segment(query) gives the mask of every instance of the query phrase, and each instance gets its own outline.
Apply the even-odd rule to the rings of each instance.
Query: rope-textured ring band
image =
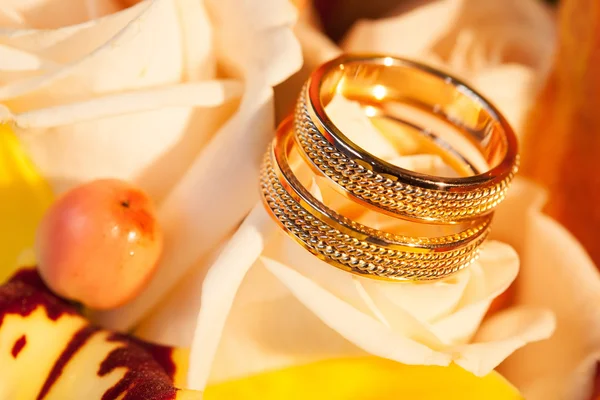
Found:
[[[261,179],[263,199],[267,208],[278,224],[293,238],[306,249],[321,259],[337,267],[360,275],[391,280],[423,280],[443,278],[471,264],[478,257],[478,249],[488,234],[491,217],[484,217],[472,222],[466,229],[453,235],[437,237],[415,237],[392,234],[368,227],[342,216],[318,200],[300,183],[289,164],[288,157],[295,143],[293,139],[292,121],[288,119],[281,125],[264,161]]]
[[[295,113],[296,139],[313,168],[335,182],[337,188],[364,204],[385,213],[416,221],[436,223],[456,223],[471,220],[489,214],[504,198],[510,182],[518,168],[518,145],[514,132],[501,114],[485,99],[460,81],[425,65],[389,56],[365,56],[343,55],[318,68],[311,76],[300,94]],[[366,105],[389,118],[415,127],[445,147],[444,142],[431,133],[427,126],[421,127],[411,121],[402,120],[393,115],[394,108],[402,104],[424,112],[453,127],[476,149],[483,160],[484,168],[472,169],[482,172],[466,177],[438,177],[406,170],[381,159],[363,149],[347,138],[330,119],[325,111],[325,106],[337,93]]]

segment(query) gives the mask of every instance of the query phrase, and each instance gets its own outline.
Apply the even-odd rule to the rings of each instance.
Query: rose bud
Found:
[[[122,181],[111,179],[104,179],[90,182],[77,187],[60,197],[49,209],[38,228],[36,239],[36,253],[40,274],[48,286],[59,295],[95,309],[109,309],[123,304],[139,293],[154,271],[162,249],[162,233],[157,221],[153,202],[142,190]]]

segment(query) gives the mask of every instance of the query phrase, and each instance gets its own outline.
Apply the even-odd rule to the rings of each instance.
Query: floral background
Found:
[[[146,190],[159,205],[159,219],[165,232],[165,248],[156,276],[135,300],[115,310],[85,312],[92,323],[185,351],[175,385],[206,392],[206,397],[251,398],[251,388],[261,387],[263,399],[279,385],[293,391],[319,373],[331,378],[330,394],[317,385],[315,395],[344,398],[344,387],[363,394],[383,391],[379,398],[422,390],[432,381],[453,382],[449,387],[430,386],[430,398],[478,387],[501,398],[518,398],[510,385],[515,385],[526,399],[590,399],[598,356],[600,280],[593,262],[572,234],[543,211],[549,195],[547,211],[572,230],[594,256],[598,224],[580,222],[591,212],[595,193],[580,193],[580,188],[595,187],[572,179],[594,170],[596,138],[576,134],[599,127],[593,106],[597,80],[590,71],[599,54],[594,42],[600,10],[591,0],[564,0],[559,11],[537,0],[495,2],[462,0],[423,1],[319,2],[276,0],[153,0],[120,2],[115,0],[69,1],[63,10],[53,0],[5,1],[0,10],[0,112],[2,147],[3,244],[1,278],[9,277],[18,265],[30,262],[34,228],[51,199],[83,181],[108,176],[131,180]],[[449,281],[416,287],[375,284],[340,273],[305,254],[279,232],[260,206],[257,182],[259,163],[278,123],[289,113],[302,83],[314,67],[342,51],[380,52],[418,59],[464,79],[492,100],[513,124],[523,144],[524,178],[518,179],[495,217],[494,233],[476,266]],[[438,159],[388,152],[389,143],[379,141],[383,147],[369,149],[410,168],[431,172],[444,168]],[[398,386],[352,385],[352,366],[366,376],[406,377]],[[370,129],[373,138],[382,135],[358,114],[347,129]],[[331,114],[353,115],[353,105],[341,102]],[[329,197],[316,180],[308,183],[316,196]],[[0,357],[0,371],[23,371]],[[567,175],[552,173],[577,156]],[[9,344],[18,333],[0,328]],[[18,373],[8,390],[20,390]],[[565,58],[579,61],[577,69],[566,66]],[[565,198],[564,187],[573,188],[574,198]]]

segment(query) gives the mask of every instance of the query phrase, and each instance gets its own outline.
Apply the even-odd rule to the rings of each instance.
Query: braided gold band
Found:
[[[517,140],[509,125],[498,111],[482,97],[457,80],[421,64],[388,56],[355,56],[345,55],[323,65],[313,73],[299,97],[295,113],[295,128],[298,141],[310,163],[324,175],[335,182],[337,188],[352,196],[358,201],[385,213],[412,220],[437,223],[456,223],[474,219],[490,213],[504,198],[510,182],[518,168]],[[415,126],[428,135],[427,127],[419,127],[415,124],[392,115],[395,104],[407,104],[455,127],[478,151],[490,169],[476,175],[456,178],[429,176],[395,166],[367,152],[348,139],[331,121],[325,111],[325,106],[337,92],[397,121]]]
[[[473,263],[488,234],[494,208],[501,202],[518,167],[517,139],[505,120],[487,101],[457,80],[423,65],[393,57],[345,55],[321,66],[311,76],[300,94],[295,113],[280,126],[265,158],[261,178],[261,188],[266,209],[287,234],[317,257],[336,267],[362,276],[395,281],[440,279],[448,276]],[[377,157],[354,143],[330,120],[324,108],[338,94],[358,103],[372,122],[387,121],[420,134],[443,152],[445,159],[462,177],[438,177],[406,170]],[[340,193],[349,204],[368,217],[387,218],[396,230],[405,225],[394,223],[399,219],[411,221],[431,232],[438,232],[438,227],[429,224],[444,225],[457,233],[441,236],[407,236],[375,229],[378,225],[368,226],[350,218],[348,212],[332,208],[316,198],[298,176],[306,177],[305,172],[324,177],[322,183]],[[443,134],[450,126],[455,135],[454,140],[448,140]],[[419,119],[424,116],[429,118],[426,123]]]
[[[467,266],[477,258],[479,247],[488,234],[491,218],[485,217],[473,222],[466,230],[453,235],[429,238],[397,235],[381,231],[362,225],[335,212],[319,201],[298,181],[288,162],[288,157],[294,145],[292,123],[288,118],[279,128],[275,139],[265,158],[261,179],[261,186],[265,205],[279,225],[292,237],[305,248],[318,257],[334,266],[360,275],[391,280],[422,280],[443,278]]]

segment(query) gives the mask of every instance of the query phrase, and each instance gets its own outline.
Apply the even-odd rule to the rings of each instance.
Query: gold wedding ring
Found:
[[[262,191],[266,206],[279,224],[298,242],[308,250],[323,260],[338,267],[358,274],[394,280],[415,279],[435,279],[449,275],[469,264],[476,258],[478,247],[488,234],[489,219],[483,219],[462,232],[452,235],[431,238],[396,235],[373,229],[351,220],[335,212],[319,201],[299,182],[289,165],[287,157],[293,145],[291,123],[289,119],[279,127],[277,135],[265,159],[262,176]]]
[[[517,143],[513,132],[499,112],[479,95],[457,80],[421,64],[387,56],[357,56],[345,55],[323,65],[314,72],[301,92],[295,114],[282,123],[265,157],[261,179],[262,194],[266,208],[287,234],[317,257],[338,268],[368,277],[390,280],[424,280],[444,278],[471,264],[478,257],[479,247],[488,235],[493,210],[502,200],[518,165]],[[348,139],[328,117],[325,107],[336,95],[342,95],[361,104],[367,114],[380,116],[408,126],[426,137],[465,168],[472,175],[451,178],[425,175],[397,167],[371,154]],[[316,198],[299,178],[290,160],[293,151],[315,176],[324,177],[329,186],[359,207],[393,218],[431,226],[455,226],[454,233],[425,236],[412,236],[376,229],[349,218]],[[438,120],[437,124],[452,125],[481,158],[475,160],[417,118],[409,119],[399,111],[408,106],[415,112]]]
[[[338,187],[361,201],[388,213],[415,220],[430,222],[456,223],[490,213],[504,198],[510,182],[518,168],[517,140],[509,124],[495,108],[481,96],[460,81],[422,64],[389,56],[359,56],[345,55],[324,64],[312,74],[300,96],[296,110],[296,131],[298,140],[310,162],[325,175],[336,182]],[[429,176],[397,167],[367,152],[348,139],[331,121],[325,111],[325,106],[336,93],[368,105],[374,110],[388,114],[399,104],[412,107],[453,126],[473,145],[491,168],[472,176],[455,178]],[[415,127],[422,132],[427,132],[427,127]],[[403,122],[416,126],[411,121]]]

